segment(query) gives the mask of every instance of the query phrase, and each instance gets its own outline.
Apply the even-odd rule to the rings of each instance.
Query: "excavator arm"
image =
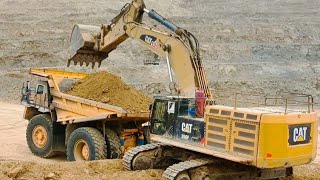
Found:
[[[75,66],[79,61],[80,65],[92,63],[93,68],[97,62],[100,68],[101,61],[108,57],[108,54],[112,51],[117,48],[117,46],[130,37],[149,49],[156,54],[166,59],[167,63],[170,80],[170,89],[176,89],[175,84],[173,81],[171,69],[174,71],[175,76],[178,81],[179,85],[180,94],[184,96],[193,97],[195,96],[195,90],[198,89],[204,91],[207,97],[211,99],[211,94],[209,90],[204,69],[200,58],[198,41],[191,33],[177,26],[164,18],[153,10],[149,11],[145,7],[143,0],[133,0],[131,4],[126,4],[122,9],[119,15],[114,18],[109,25],[101,25],[101,27],[84,25],[75,25],[71,37],[71,41],[70,52],[71,56],[68,62],[68,67],[71,61],[74,61]],[[141,23],[142,21],[142,16],[145,13],[151,18],[157,21],[175,33],[162,32],[156,29]]]

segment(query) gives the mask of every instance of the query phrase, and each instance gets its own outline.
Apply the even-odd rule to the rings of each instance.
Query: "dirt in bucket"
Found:
[[[132,87],[128,85],[119,77],[105,71],[102,71],[97,73],[92,74],[80,80],[73,85],[70,89],[65,92],[68,94],[84,98],[121,107],[125,110],[130,113],[136,113],[140,112],[147,111],[150,103],[152,102],[151,98],[147,97],[143,93]]]

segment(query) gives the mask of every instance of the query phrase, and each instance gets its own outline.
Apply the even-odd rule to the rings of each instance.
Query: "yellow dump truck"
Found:
[[[62,93],[78,80],[88,76],[88,74],[45,69],[30,69],[30,74],[38,76],[39,80],[36,85],[32,87],[29,81],[23,85],[21,103],[25,105],[24,118],[29,121],[26,132],[26,137],[29,148],[33,154],[45,158],[53,156],[58,152],[66,152],[68,160],[73,161],[105,159],[106,158],[119,158],[128,150],[133,147],[146,143],[144,136],[142,124],[148,121],[149,112],[133,113],[129,113],[120,107],[94,101]]]

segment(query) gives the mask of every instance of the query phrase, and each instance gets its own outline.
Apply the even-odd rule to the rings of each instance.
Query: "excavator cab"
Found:
[[[175,96],[170,97],[156,97],[152,107],[151,113],[150,124],[150,133],[156,135],[161,136],[172,139],[185,141],[189,143],[193,143],[198,144],[203,141],[204,135],[204,119],[195,116],[195,109],[194,98],[181,97]]]

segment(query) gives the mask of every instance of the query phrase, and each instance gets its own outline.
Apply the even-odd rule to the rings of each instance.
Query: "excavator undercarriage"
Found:
[[[194,180],[213,179],[243,179],[247,180],[252,179],[270,179],[289,176],[293,174],[292,167],[282,168],[264,169],[248,166],[244,166],[243,164],[237,163],[191,151],[158,143],[153,143],[137,147],[127,152],[123,158],[123,165],[126,170],[141,170],[161,168],[165,170],[163,176],[164,177],[169,180],[186,180],[190,179]]]

